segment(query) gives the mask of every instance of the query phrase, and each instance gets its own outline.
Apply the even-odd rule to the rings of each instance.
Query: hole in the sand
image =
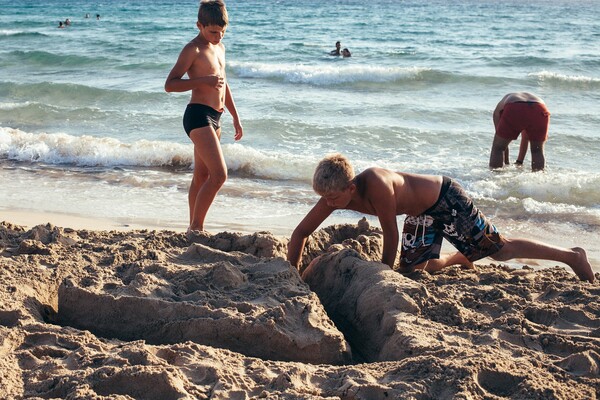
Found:
[[[480,386],[488,392],[496,396],[507,397],[515,393],[518,389],[519,384],[523,381],[523,378],[515,376],[505,372],[489,370],[483,370],[478,373],[477,379]]]
[[[542,309],[534,307],[530,307],[525,310],[524,314],[525,318],[532,322],[543,325],[550,326],[555,323],[559,316],[558,311],[551,309]]]
[[[173,400],[181,398],[181,393],[176,390],[168,374],[164,373],[160,373],[148,372],[134,368],[117,371],[108,368],[97,374],[98,381],[92,385],[94,389],[99,395],[106,396],[119,394],[136,398],[142,398],[150,400]],[[151,392],[147,389],[151,387]]]
[[[58,323],[57,322],[57,312],[50,306],[45,304],[41,304],[39,310],[44,322],[54,324]]]
[[[20,313],[19,311],[4,311],[0,310],[0,325],[10,328],[14,327],[18,324]]]

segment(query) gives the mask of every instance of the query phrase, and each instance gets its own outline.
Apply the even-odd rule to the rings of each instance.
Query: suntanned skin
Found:
[[[497,105],[493,113],[493,120],[495,129],[497,129],[500,119],[500,115],[507,103],[508,104],[518,102],[532,102],[545,104],[543,100],[536,95],[526,92],[510,93],[504,96]],[[495,135],[492,146],[489,164],[490,168],[500,168],[509,163],[509,154],[508,145],[512,141]],[[544,142],[535,141],[531,141],[532,167],[533,171],[543,170],[545,166],[544,147]],[[528,138],[522,135],[520,149],[518,159],[522,161],[525,155],[529,142]]]
[[[396,216],[402,214],[418,216],[435,204],[440,194],[443,178],[439,176],[423,175],[395,172],[380,168],[369,168],[356,176],[344,190],[323,194],[316,204],[299,224],[292,234],[288,246],[288,261],[298,269],[302,252],[307,239],[332,212],[339,209],[346,209],[377,216],[383,230],[384,242],[382,256],[382,262],[393,268],[399,244],[399,235]],[[505,244],[502,249],[489,257],[499,261],[504,261],[516,258],[527,258],[553,260],[568,264],[580,279],[593,282],[595,278],[584,249],[577,247],[569,249],[552,246],[528,239],[505,239]],[[450,265],[462,264],[472,266],[471,262],[459,252],[436,259],[431,259],[413,268],[436,271]]]
[[[313,208],[300,223],[294,231],[290,239],[288,250],[288,259],[293,265],[298,266],[301,253],[307,238],[332,212],[338,209],[346,209],[377,216],[383,230],[384,240],[382,262],[393,268],[396,257],[399,241],[399,235],[396,215],[406,214],[414,216],[419,215],[436,203],[439,196],[442,183],[442,176],[420,175],[396,172],[380,168],[369,168],[356,176],[345,191],[324,194]],[[460,263],[471,264],[465,257],[461,255],[454,259],[454,264]],[[359,187],[363,195],[358,192]],[[425,267],[422,265],[415,268]]]
[[[225,73],[225,48],[221,41],[225,33],[226,27],[215,25],[204,26],[198,22],[199,34],[183,48],[176,63],[170,72],[165,83],[165,91],[170,92],[178,92],[191,91],[190,103],[197,103],[209,106],[216,110],[221,111],[226,107],[233,119],[236,141],[241,139],[243,135],[243,130]],[[193,129],[190,134],[190,138],[194,144],[194,172],[188,196],[190,224],[188,230],[203,230],[205,218],[209,208],[218,192],[227,178],[227,169],[219,142],[221,135],[221,129],[216,130],[211,126]],[[182,78],[186,73],[189,78]]]

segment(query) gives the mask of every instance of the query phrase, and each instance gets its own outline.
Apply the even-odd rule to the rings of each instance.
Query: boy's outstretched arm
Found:
[[[234,139],[237,141],[241,139],[243,135],[243,128],[240,121],[230,88],[228,84],[226,84],[225,99],[225,105],[232,117],[235,131]]]
[[[396,200],[394,190],[391,183],[384,181],[376,181],[371,183],[369,198],[375,210],[383,231],[383,240],[382,263],[386,264],[393,269],[396,259],[399,242],[399,235],[397,223],[396,206]]]
[[[518,156],[516,161],[518,161],[520,165],[521,164],[522,164],[528,150],[529,144],[529,140],[526,133],[522,131],[521,135],[521,139]]]
[[[319,226],[335,209],[329,206],[324,198],[321,198],[313,208],[309,212],[294,230],[288,244],[288,249],[287,258],[290,263],[298,269],[299,265],[303,249],[307,239]]]

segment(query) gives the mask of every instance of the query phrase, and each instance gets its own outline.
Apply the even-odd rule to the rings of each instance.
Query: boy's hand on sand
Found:
[[[233,123],[234,125],[235,133],[234,137],[235,141],[238,141],[242,138],[243,134],[243,128],[240,122],[238,121],[234,121]]]

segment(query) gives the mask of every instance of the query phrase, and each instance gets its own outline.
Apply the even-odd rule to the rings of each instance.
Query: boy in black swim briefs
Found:
[[[184,129],[189,138],[191,132],[195,129],[211,126],[216,133],[220,128],[220,120],[222,113],[210,107],[203,104],[193,104],[189,103],[186,108],[183,119],[183,123]]]
[[[347,209],[378,216],[383,232],[382,262],[394,268],[399,242],[397,215],[407,215],[403,230],[400,260],[400,269],[406,271],[417,269],[436,271],[450,265],[462,264],[473,268],[472,262],[488,256],[500,262],[515,258],[527,258],[552,260],[568,264],[580,279],[593,282],[595,278],[584,249],[577,247],[569,249],[557,247],[526,239],[510,239],[502,236],[474,204],[471,198],[457,182],[447,177],[396,172],[381,168],[369,168],[355,176],[353,169],[348,160],[339,153],[324,158],[316,168],[313,178],[313,188],[321,197],[295,229],[289,241],[287,259],[298,268],[306,239],[334,210]],[[440,257],[442,238],[446,238],[457,248],[458,252]]]
[[[176,63],[166,79],[165,88],[166,92],[176,92],[191,91],[191,98],[184,114],[183,122],[184,128],[194,145],[194,172],[188,195],[189,221],[188,234],[204,230],[204,224],[207,213],[217,193],[227,179],[227,169],[220,145],[221,130],[220,119],[225,106],[232,115],[236,141],[242,138],[243,130],[225,73],[225,48],[221,42],[228,23],[228,16],[223,0],[203,0],[199,6],[197,26],[200,33],[183,48]],[[188,79],[182,78],[187,73]]]

